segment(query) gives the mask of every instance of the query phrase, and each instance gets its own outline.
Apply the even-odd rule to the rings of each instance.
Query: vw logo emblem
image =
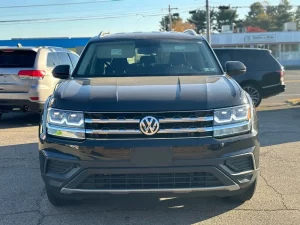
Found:
[[[153,135],[158,132],[159,128],[159,122],[156,118],[149,116],[148,116],[144,118],[140,121],[140,129],[143,134],[148,135]]]

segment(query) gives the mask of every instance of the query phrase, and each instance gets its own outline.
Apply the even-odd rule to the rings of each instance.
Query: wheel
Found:
[[[50,203],[55,206],[58,206],[71,205],[75,203],[75,201],[73,200],[66,199],[62,196],[58,196],[56,195],[51,191],[47,189],[46,190],[47,196]]]
[[[257,107],[260,105],[260,104],[262,100],[262,95],[260,89],[260,88],[255,85],[251,84],[247,84],[243,86],[242,87],[250,96],[256,108]]]
[[[231,196],[227,197],[225,197],[225,201],[226,200],[233,202],[242,202],[242,203],[247,201],[251,199],[254,196],[257,184],[257,178],[252,185],[244,192],[238,195]]]

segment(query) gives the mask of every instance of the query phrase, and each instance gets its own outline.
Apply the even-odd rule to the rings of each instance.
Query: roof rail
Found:
[[[101,31],[98,36],[98,37],[102,37],[109,34],[111,33],[107,31]]]
[[[186,30],[182,32],[190,35],[197,36],[198,36],[198,35],[195,30],[191,29],[186,29],[188,30]]]
[[[51,48],[55,50],[68,50],[66,48],[54,46],[39,46],[39,48]]]

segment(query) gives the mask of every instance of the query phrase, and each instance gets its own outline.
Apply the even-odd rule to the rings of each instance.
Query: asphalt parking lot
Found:
[[[38,117],[34,115],[15,114],[5,115],[0,125],[0,225],[7,225],[52,225],[107,224],[111,225],[124,224],[182,224],[186,225],[191,224],[272,224],[300,224],[300,117],[300,108],[287,106],[284,102],[289,98],[300,97],[300,71],[287,71],[288,89],[286,93],[264,101],[259,110],[261,151],[260,172],[259,185],[255,196],[252,200],[241,205],[237,204],[227,203],[218,198],[212,197],[198,198],[192,197],[168,198],[145,195],[137,197],[125,195],[115,195],[99,199],[84,201],[79,205],[55,208],[47,200],[43,183],[39,171],[37,144],[37,129]]]

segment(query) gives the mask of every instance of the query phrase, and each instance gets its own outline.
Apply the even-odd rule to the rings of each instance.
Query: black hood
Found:
[[[240,87],[232,78],[224,76],[176,76],[168,77],[132,77],[77,79],[65,81],[59,85],[54,94],[51,106],[56,108],[72,110],[107,112],[128,112],[175,111],[182,111],[220,108],[233,106],[242,104],[247,102],[244,93]]]

